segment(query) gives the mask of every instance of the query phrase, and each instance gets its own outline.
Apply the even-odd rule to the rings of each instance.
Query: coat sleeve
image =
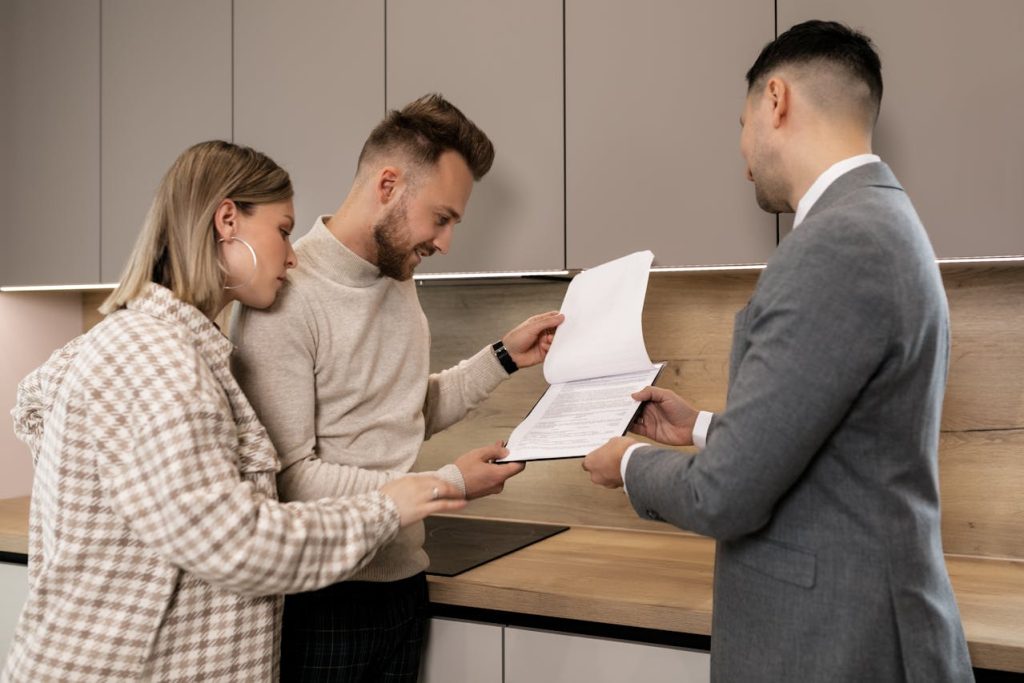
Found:
[[[53,353],[45,363],[33,371],[19,383],[15,407],[11,410],[15,435],[29,447],[33,463],[36,463],[48,413],[53,404],[56,393],[62,384],[69,367],[76,356],[83,337],[79,336]]]
[[[378,549],[397,534],[399,515],[394,503],[380,492],[302,503],[281,503],[260,491],[258,485],[240,476],[236,427],[226,395],[194,349],[182,343],[180,355],[153,350],[156,345],[139,344],[137,348],[116,350],[93,376],[88,407],[100,480],[111,507],[138,540],[168,562],[218,587],[245,595],[268,595],[311,590],[341,580],[363,567]]]
[[[743,322],[745,347],[731,383],[725,411],[715,415],[706,448],[697,456],[657,447],[643,447],[632,455],[626,475],[631,503],[641,516],[664,521],[723,541],[752,533],[769,522],[775,506],[800,477],[886,358],[896,307],[893,303],[892,274],[884,252],[870,239],[854,239],[838,228],[816,238],[794,258],[784,259],[765,271]]]

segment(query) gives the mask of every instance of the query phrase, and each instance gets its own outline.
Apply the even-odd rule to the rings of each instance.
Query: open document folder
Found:
[[[654,382],[664,363],[653,364],[647,353],[642,334],[641,317],[653,253],[642,251],[612,261],[579,274],[570,283],[560,311],[566,318],[558,329],[544,363],[544,376],[550,386],[526,418],[512,433],[507,443],[510,454],[499,462],[523,461],[582,457],[615,436],[623,435],[637,412],[640,403],[631,398],[631,394]]]

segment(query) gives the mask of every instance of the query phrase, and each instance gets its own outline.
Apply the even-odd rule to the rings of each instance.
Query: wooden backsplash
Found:
[[[943,266],[943,276],[950,303],[953,339],[948,388],[944,406],[940,458],[944,545],[947,553],[1024,559],[1024,265],[998,266]],[[755,284],[758,272],[657,274],[651,277],[643,318],[644,335],[651,358],[670,362],[657,384],[674,390],[704,409],[720,410],[724,407],[733,314],[745,304]],[[433,334],[432,368],[437,371],[468,357],[529,315],[559,307],[567,282],[549,282],[507,285],[425,285],[419,294]],[[472,502],[463,513],[468,515],[681,533],[667,525],[638,519],[622,492],[593,487],[577,460],[531,463],[522,474],[509,481],[503,494]],[[539,367],[514,374],[470,417],[426,443],[416,469],[433,470],[469,449],[506,438],[539,397],[545,386]],[[104,295],[86,294],[83,301],[87,328],[99,320],[94,311]]]
[[[940,458],[944,542],[946,553],[1024,558],[1024,267],[944,266],[943,276],[950,304],[953,339],[948,389],[944,406]],[[644,335],[651,358],[670,362],[657,384],[673,389],[702,408],[718,411],[724,407],[733,316],[748,300],[759,273],[715,273],[657,274],[651,277],[643,319]],[[509,481],[503,494],[471,503],[464,514],[673,532],[672,526],[638,519],[621,491],[609,491],[591,485],[578,460],[531,463],[523,474]],[[559,306],[566,284],[555,283],[514,286],[425,286],[420,295],[433,332],[433,369],[442,369],[471,354],[528,315]],[[545,385],[538,368],[515,374],[471,417],[427,442],[420,461],[421,469],[433,469],[469,448],[506,437],[539,396]]]

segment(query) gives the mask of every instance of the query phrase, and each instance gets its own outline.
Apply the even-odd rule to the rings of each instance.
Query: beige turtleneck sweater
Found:
[[[237,306],[231,332],[237,348],[233,361],[234,374],[268,431],[283,464],[277,484],[282,501],[311,500],[375,491],[387,482],[410,471],[424,439],[454,423],[487,397],[507,375],[488,346],[452,369],[429,375],[429,330],[413,281],[400,282],[380,275],[378,268],[352,252],[331,234],[320,217],[309,234],[296,243],[298,263],[271,309],[258,310]],[[422,549],[423,525],[417,524],[402,530],[353,580],[396,581],[425,570],[429,560]],[[448,464],[436,473],[464,490],[464,483],[457,467]]]

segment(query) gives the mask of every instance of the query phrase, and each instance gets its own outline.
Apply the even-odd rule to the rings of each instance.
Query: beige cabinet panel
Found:
[[[863,0],[853,3],[843,0],[778,0],[779,32],[808,19],[835,19],[864,31],[875,43],[882,61],[884,93],[874,144],[875,151],[892,167],[919,212],[939,257],[956,257],[1024,254],[1024,218],[1018,202],[1024,189],[1024,58],[1024,4],[1018,0],[988,0],[974,3],[945,0]]]
[[[576,683],[583,681],[590,683],[618,683],[624,681],[642,681],[646,683],[705,683],[710,680],[710,655],[706,652],[545,631],[507,627],[505,631],[505,683]]]
[[[434,618],[430,620],[420,671],[419,683],[503,683],[502,669],[503,659],[503,627],[498,625],[440,618]]]
[[[357,159],[365,139],[384,114],[384,3],[325,0],[300,0],[285,3],[278,0],[236,0],[234,10],[234,141],[260,149],[289,171],[295,189],[296,237],[307,232],[319,214],[333,214],[343,201],[354,176]]]
[[[28,596],[28,577],[26,565],[0,562],[0,666],[9,652],[20,614]]]
[[[739,119],[747,93],[744,75],[763,46],[774,37],[773,0],[639,0],[627,3],[612,0],[566,0],[566,83],[567,247],[569,268],[588,267],[637,250],[650,249],[655,255],[655,266],[698,265],[765,262],[775,248],[775,217],[758,209],[739,149]]]
[[[0,202],[4,208],[0,216],[0,285],[88,284],[97,282],[99,275],[99,153],[100,0],[0,0]]]
[[[163,174],[182,151],[195,143],[212,139],[231,140],[232,73],[231,68],[231,0],[102,0],[102,220],[101,275],[105,282],[115,282],[120,276]]]
[[[428,92],[440,92],[483,129],[495,144],[496,158],[490,173],[475,187],[465,219],[457,228],[449,255],[437,255],[425,261],[419,272],[496,271],[564,268],[562,3],[551,0],[519,0],[515,2],[481,2],[477,0],[388,0],[387,7],[387,107],[395,109]]]

